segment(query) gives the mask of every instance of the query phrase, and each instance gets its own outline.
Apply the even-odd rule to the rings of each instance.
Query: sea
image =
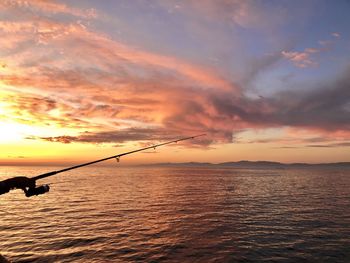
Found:
[[[350,262],[350,169],[243,169],[208,167],[103,167],[92,166],[67,172],[38,182],[50,184],[50,193],[28,198],[19,189],[0,196],[0,254],[13,262]],[[16,176],[32,176],[62,168],[52,167],[4,167],[0,168],[0,180]]]

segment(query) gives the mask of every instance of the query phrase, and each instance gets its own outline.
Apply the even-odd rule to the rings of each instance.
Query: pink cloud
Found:
[[[322,47],[316,48],[305,48],[305,50],[300,52],[296,51],[282,51],[281,53],[283,57],[290,61],[297,67],[304,68],[309,67],[313,67],[318,66],[318,64],[313,57],[316,54],[322,52],[328,51],[331,49],[335,42],[334,40],[321,40],[317,43]],[[339,38],[341,34],[334,32],[336,33],[332,33],[332,36]]]
[[[0,23],[0,30],[4,33],[6,37],[0,47],[6,50],[10,50],[14,47],[35,41],[38,45],[34,48],[39,49],[41,45],[45,45],[45,53],[50,56],[53,52],[59,52],[60,56],[53,61],[56,65],[60,65],[61,68],[66,66],[65,64],[71,60],[76,64],[80,64],[85,67],[92,64],[96,67],[98,67],[108,70],[112,67],[128,64],[130,69],[134,68],[138,71],[137,67],[145,67],[151,70],[167,71],[171,74],[182,75],[185,82],[188,78],[203,87],[219,88],[228,90],[234,88],[230,83],[218,74],[208,68],[190,63],[174,57],[166,56],[140,50],[123,44],[103,35],[88,31],[81,23],[73,23],[65,24],[45,19],[38,19],[35,23],[29,22],[6,22]],[[26,49],[34,49],[29,43],[25,50],[22,47],[22,56],[18,57],[19,53],[16,54],[18,60],[23,60],[27,65],[29,60],[37,60],[36,56],[33,52],[25,53]]]
[[[301,68],[312,67],[317,66],[318,64],[310,58],[310,53],[315,53],[316,51],[316,49],[308,49],[304,51],[306,52],[298,52],[286,51],[282,51],[281,53],[284,57],[290,61],[296,66]]]
[[[92,9],[83,10],[76,8],[70,7],[64,4],[58,3],[54,1],[48,0],[33,0],[29,1],[15,0],[5,0],[0,3],[0,9],[9,9],[18,12],[28,13],[28,11],[35,12],[39,12],[55,14],[59,13],[68,14],[76,17],[85,18],[97,18],[96,10]]]

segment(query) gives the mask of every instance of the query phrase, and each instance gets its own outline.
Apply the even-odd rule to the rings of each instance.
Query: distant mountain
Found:
[[[219,163],[215,164],[206,162],[194,162],[172,163],[164,163],[146,164],[141,166],[179,167],[227,167],[243,169],[276,169],[299,168],[350,168],[350,162],[325,163],[314,164],[304,163],[292,163],[288,164],[284,163],[268,161],[249,161],[243,160],[236,162],[229,162]]]
[[[219,166],[226,167],[245,168],[284,168],[285,166],[286,165],[278,162],[264,161],[240,161],[238,162],[227,162],[216,164]]]

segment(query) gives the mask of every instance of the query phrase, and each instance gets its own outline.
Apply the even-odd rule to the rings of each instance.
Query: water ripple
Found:
[[[46,182],[53,183],[51,192],[46,195],[27,199],[18,191],[1,196],[0,225],[0,242],[3,254],[15,262],[299,262],[350,262],[350,179],[348,171],[284,170],[248,170],[185,168],[122,168],[118,169],[104,168],[88,168],[72,173],[63,174]],[[3,167],[0,173],[0,179],[21,174],[33,175],[47,171],[41,167]]]

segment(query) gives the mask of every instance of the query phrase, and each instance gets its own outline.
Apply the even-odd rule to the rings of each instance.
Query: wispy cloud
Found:
[[[287,59],[291,61],[296,66],[301,68],[312,67],[317,66],[318,64],[310,58],[310,54],[313,53],[314,49],[308,49],[304,51],[306,52],[288,51],[282,51],[282,55]]]
[[[28,15],[34,15],[39,13],[46,14],[66,14],[81,18],[96,18],[97,14],[95,9],[91,8],[92,9],[83,10],[78,8],[70,7],[65,4],[59,3],[55,1],[51,0],[33,0],[29,1],[15,0],[5,0],[0,3],[0,9],[6,9],[13,12]]]
[[[271,27],[275,22],[283,23],[283,18],[285,21],[288,16],[288,12],[287,8],[282,8],[281,6],[271,5],[266,9],[264,3],[248,0],[244,1],[234,0],[229,1],[225,0],[219,0],[215,1],[207,0],[203,0],[199,2],[195,0],[190,0],[183,3],[174,1],[164,1],[162,0],[157,2],[161,6],[163,6],[172,12],[181,12],[193,16],[197,13],[196,19],[207,20],[224,21],[227,23],[232,23],[240,27],[247,28],[254,28]]]
[[[306,147],[317,148],[325,148],[342,147],[350,147],[350,142],[340,142],[342,143],[338,143],[322,144],[311,144],[306,146]]]
[[[173,140],[178,138],[182,135],[175,132],[177,131],[166,130],[163,128],[128,128],[124,129],[120,129],[115,131],[89,132],[84,132],[77,136],[67,136],[45,137],[39,137],[31,136],[26,139],[31,139],[36,140],[38,139],[51,142],[56,142],[65,143],[65,144],[78,142],[81,143],[122,143],[132,141],[140,141],[144,142],[151,141],[153,146],[155,141],[166,141]],[[207,145],[211,143],[207,138],[199,138],[193,143],[200,145]],[[144,147],[150,146],[149,142],[148,144],[144,144]]]
[[[300,145],[294,146],[284,146],[276,147],[274,148],[281,149],[295,149],[312,148],[338,148],[338,147],[342,148],[346,147],[350,147],[350,142],[342,142],[340,143],[335,143],[317,144]]]
[[[315,59],[314,57],[317,53],[329,51],[333,47],[335,43],[334,39],[330,40],[322,40],[318,41],[319,46],[321,47],[316,47],[306,48],[302,51],[290,51],[292,50],[286,51],[282,51],[281,53],[284,58],[292,62],[295,66],[300,68],[315,67],[319,65],[319,64]],[[337,38],[341,37],[339,33],[332,33],[331,35],[336,38]]]
[[[338,32],[333,32],[331,35],[336,38],[340,38],[341,36],[342,35]]]

